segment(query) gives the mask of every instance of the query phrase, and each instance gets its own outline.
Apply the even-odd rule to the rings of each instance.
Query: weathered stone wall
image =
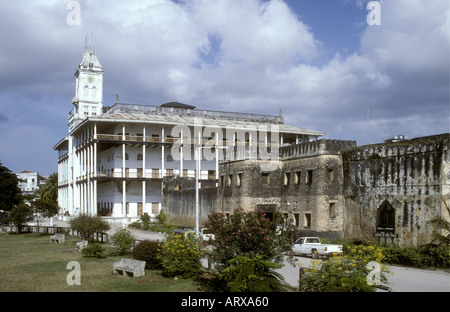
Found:
[[[196,200],[195,189],[195,178],[185,178],[176,176],[176,177],[164,178],[164,184],[162,200],[162,207],[166,213],[170,214],[173,217],[184,218],[189,225],[195,223],[195,204]],[[208,216],[211,212],[215,211],[217,199],[217,190],[215,181],[201,181],[201,187],[199,190],[199,220],[202,225],[206,221]]]
[[[343,149],[356,146],[356,141],[318,140],[318,141],[303,143],[292,146],[281,147],[278,160],[245,160],[221,163],[217,210],[230,214],[234,209],[239,208],[246,210],[262,209],[267,212],[280,212],[286,217],[292,220],[303,235],[315,235],[319,233],[333,238],[342,237],[344,219],[343,172],[340,151]]]
[[[300,231],[303,235],[314,235],[311,233],[327,233],[326,236],[332,238],[342,237],[344,216],[343,177],[342,163],[340,155],[318,155],[320,156],[294,159],[283,162],[282,171],[282,179],[281,183],[282,187],[281,197],[282,201],[282,212],[288,213],[288,217],[292,218]],[[307,220],[307,214],[310,214],[310,221]],[[289,181],[283,180],[289,176]]]
[[[279,183],[280,179],[279,161],[267,161],[243,160],[221,164],[218,194],[217,210],[225,213],[229,213],[238,208],[246,210],[254,210],[258,205],[275,206],[278,210],[280,206],[280,196],[281,188]],[[264,183],[262,175],[268,174],[269,183]]]
[[[425,137],[403,142],[360,147],[351,149],[343,153],[345,190],[345,215],[344,234],[346,238],[359,238],[367,240],[377,240],[382,243],[403,246],[419,246],[431,241],[434,228],[430,221],[439,216],[447,216],[444,202],[449,200],[448,184],[450,179],[450,173],[448,164],[449,156],[448,149],[449,143],[448,134],[439,136]],[[388,227],[381,226],[383,216],[387,216],[384,208],[392,210],[393,219]],[[391,237],[378,237],[382,235]]]

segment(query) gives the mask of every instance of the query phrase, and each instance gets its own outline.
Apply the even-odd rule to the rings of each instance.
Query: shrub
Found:
[[[102,233],[106,232],[110,229],[110,225],[99,216],[90,216],[86,214],[80,214],[79,216],[69,221],[70,225],[72,229],[77,231],[81,237],[83,239],[87,240],[91,242],[94,240],[94,234],[97,232]]]
[[[218,265],[219,272],[230,265],[228,261],[238,256],[250,257],[253,253],[256,256],[264,256],[267,261],[271,261],[279,263],[283,262],[286,253],[291,251],[293,240],[293,229],[292,224],[284,220],[279,213],[274,214],[273,222],[269,220],[262,211],[253,211],[245,212],[241,209],[237,209],[227,218],[223,213],[213,213],[208,216],[208,220],[205,225],[210,228],[215,237],[211,242],[214,248],[211,257]]]
[[[353,292],[374,292],[377,284],[385,283],[387,280],[386,274],[388,269],[380,264],[384,257],[382,249],[369,246],[360,245],[351,247],[345,254],[336,254],[329,259],[321,261],[312,260],[312,264],[306,276],[301,279],[300,291],[317,292],[332,292],[336,291]]]
[[[145,240],[138,243],[133,249],[132,253],[132,257],[137,260],[146,261],[146,269],[154,270],[161,269],[161,262],[158,257],[159,251],[162,245],[160,242],[156,241]]]
[[[250,257],[238,256],[228,261],[229,265],[224,269],[220,275],[220,279],[224,280],[226,284],[226,290],[233,292],[263,292],[286,291],[287,288],[283,281],[283,277],[278,273],[273,270],[276,269],[281,268],[281,264],[265,261],[263,260],[263,256],[255,256],[251,255]]]
[[[86,247],[82,249],[82,252],[84,256],[89,257],[93,257],[102,258],[104,257],[103,252],[106,250],[98,243],[92,243],[94,244],[90,244]]]
[[[150,228],[150,215],[149,217],[148,213],[144,213],[140,218],[140,220],[142,223],[141,228],[144,230],[149,230]]]
[[[161,263],[164,276],[173,277],[179,276],[183,278],[189,278],[197,276],[201,271],[202,267],[201,260],[204,254],[198,239],[192,236],[184,237],[178,234],[168,234],[165,242],[161,247],[158,257]]]
[[[24,203],[20,203],[19,205],[13,207],[11,211],[7,212],[6,216],[4,219],[7,223],[12,224],[16,227],[18,233],[21,233],[27,222],[31,221],[34,219],[32,207]]]
[[[113,243],[117,248],[118,254],[121,255],[125,255],[130,253],[132,248],[133,248],[136,238],[131,232],[126,229],[121,228],[116,231],[111,237]]]

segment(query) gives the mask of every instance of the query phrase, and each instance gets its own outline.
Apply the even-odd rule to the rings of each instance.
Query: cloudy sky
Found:
[[[379,0],[379,9],[368,10],[366,0],[184,0],[76,1],[79,12],[66,0],[0,0],[0,162],[14,172],[25,170],[37,171],[44,175],[57,171],[57,153],[51,148],[67,134],[67,117],[75,91],[75,69],[81,61],[87,33],[92,39],[92,44],[104,69],[104,106],[112,106],[118,93],[121,102],[156,105],[172,101],[193,105],[200,109],[232,111],[278,115],[281,108],[287,124],[325,132],[326,138],[356,140],[359,145],[380,142],[399,133],[413,137],[449,132],[449,77],[450,11],[448,0]],[[380,25],[372,25],[377,19],[378,12]]]

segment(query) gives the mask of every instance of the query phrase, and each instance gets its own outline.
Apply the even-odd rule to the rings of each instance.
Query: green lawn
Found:
[[[50,243],[49,236],[39,236],[35,234],[25,234],[19,235],[0,232],[0,292],[123,292],[193,292],[204,291],[201,285],[193,280],[173,279],[163,277],[160,271],[145,270],[146,276],[138,278],[126,278],[113,274],[113,262],[120,260],[121,256],[113,256],[112,247],[108,245],[106,253],[111,255],[101,259],[86,257],[76,251],[76,244],[80,239],[66,235],[66,243],[62,244]],[[67,284],[67,276],[73,269],[67,269],[67,264],[71,261],[79,262],[81,270],[81,286]]]

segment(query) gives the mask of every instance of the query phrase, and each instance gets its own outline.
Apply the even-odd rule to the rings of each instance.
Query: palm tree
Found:
[[[43,185],[36,192],[40,199],[41,199],[47,202],[57,203],[58,193],[58,174],[56,173],[52,173]]]
[[[450,223],[449,219],[443,216],[439,216],[431,221],[434,227],[434,240],[432,241],[436,241],[438,245],[450,245]],[[444,199],[443,202],[447,210],[448,215],[450,215],[450,208]]]

